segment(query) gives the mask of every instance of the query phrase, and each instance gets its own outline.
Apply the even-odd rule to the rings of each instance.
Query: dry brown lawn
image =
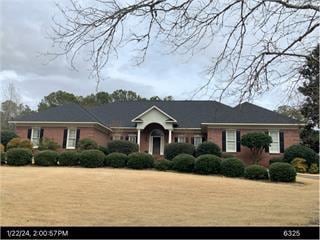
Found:
[[[118,226],[175,226],[180,225],[189,226],[194,225],[201,226],[208,225],[212,226],[231,225],[309,225],[318,223],[319,205],[319,183],[317,179],[298,177],[297,183],[291,184],[262,182],[239,179],[234,179],[217,176],[205,176],[152,171],[139,171],[123,169],[101,169],[38,167],[0,167],[1,179],[1,225],[41,225]]]

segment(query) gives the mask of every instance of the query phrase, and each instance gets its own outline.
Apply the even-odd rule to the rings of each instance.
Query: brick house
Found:
[[[11,122],[15,124],[17,134],[22,138],[29,138],[33,143],[35,149],[42,138],[49,138],[60,144],[62,149],[75,149],[78,139],[89,138],[95,140],[100,146],[106,146],[109,141],[116,140],[125,140],[137,143],[141,152],[147,152],[154,155],[163,155],[165,145],[174,142],[185,142],[197,145],[204,141],[211,141],[219,145],[224,153],[234,155],[247,162],[251,161],[251,155],[249,150],[240,144],[241,135],[250,132],[266,132],[272,137],[273,141],[268,151],[264,153],[262,163],[267,166],[269,158],[280,156],[288,146],[299,143],[299,122],[274,112],[249,103],[244,103],[231,107],[215,101],[133,101],[129,102],[115,102],[93,107],[84,108],[76,104],[67,104],[40,112],[20,117]]]

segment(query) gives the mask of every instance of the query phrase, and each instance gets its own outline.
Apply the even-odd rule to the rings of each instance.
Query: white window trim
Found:
[[[36,149],[40,146],[38,145],[34,145],[33,141],[34,135],[34,129],[38,129],[39,131],[39,136],[38,141],[40,144],[40,140],[41,128],[39,127],[33,127],[31,133],[31,139],[30,139],[32,143],[34,149],[35,148]]]
[[[193,145],[196,147],[200,145],[202,142],[202,136],[200,135],[196,135],[192,136],[194,137]],[[196,137],[197,138],[200,138],[200,143],[196,145],[195,142]]]
[[[272,142],[269,148],[269,153],[273,154],[277,154],[280,153],[280,131],[276,129],[270,129],[272,130],[268,130],[268,135],[271,136],[271,137],[272,139],[271,133],[272,132],[277,132],[278,136],[278,142],[274,142],[273,138],[272,141]],[[272,148],[272,144],[274,144],[277,143],[278,145],[278,151],[273,151]]]
[[[75,139],[76,141],[77,135],[77,129],[75,128],[68,128],[67,139],[66,145],[66,149],[76,149],[76,142],[75,142],[75,146],[71,146],[70,148],[69,143],[70,130],[75,130]]]
[[[121,140],[121,135],[120,134],[116,134],[112,136],[112,140],[116,140],[115,141]]]
[[[129,134],[128,137],[128,141],[130,142],[137,143],[137,135],[135,134]],[[135,137],[135,141],[130,141],[130,137]]]
[[[225,144],[226,148],[226,152],[230,152],[235,153],[237,151],[236,147],[237,141],[236,134],[236,130],[232,129],[227,129],[226,132],[226,142]],[[228,149],[228,140],[229,142],[228,137],[228,132],[234,132],[234,148],[232,149]]]
[[[177,139],[177,143],[186,143],[186,136],[184,135],[178,135]],[[179,141],[180,137],[181,138],[185,139],[183,141]]]

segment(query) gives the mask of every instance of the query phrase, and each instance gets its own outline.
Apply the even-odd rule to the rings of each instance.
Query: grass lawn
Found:
[[[194,225],[201,226],[208,225],[212,226],[231,225],[312,225],[318,224],[319,204],[319,180],[302,177],[297,178],[298,182],[293,184],[260,182],[241,179],[235,179],[216,176],[206,176],[165,172],[102,168],[96,169],[57,167],[0,167],[1,179],[1,225],[36,225],[43,226],[47,225],[116,226],[149,226],[180,225],[189,226]]]

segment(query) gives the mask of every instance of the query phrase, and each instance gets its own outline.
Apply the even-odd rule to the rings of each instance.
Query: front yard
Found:
[[[186,226],[259,225],[314,225],[318,223],[319,205],[318,195],[319,191],[319,180],[302,177],[297,177],[297,183],[275,183],[254,181],[216,176],[206,176],[165,172],[102,168],[94,169],[58,167],[4,167],[0,167],[1,179],[1,225],[36,225],[43,226],[47,225],[100,226]]]

